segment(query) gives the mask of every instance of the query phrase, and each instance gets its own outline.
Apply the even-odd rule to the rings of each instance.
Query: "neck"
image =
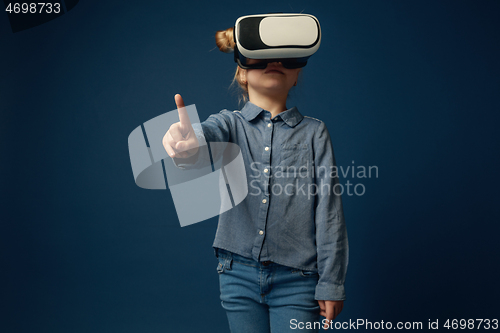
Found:
[[[283,95],[273,95],[273,96],[258,94],[257,92],[249,90],[249,98],[250,102],[254,104],[267,111],[271,112],[273,118],[280,113],[287,110],[286,104],[287,94]]]

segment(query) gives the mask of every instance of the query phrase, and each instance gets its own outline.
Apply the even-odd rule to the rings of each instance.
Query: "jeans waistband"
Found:
[[[279,265],[269,261],[259,262],[254,260],[250,258],[245,257],[220,248],[216,248],[215,250],[216,256],[225,259],[225,260],[230,262],[234,261],[247,265],[257,267],[262,266]]]

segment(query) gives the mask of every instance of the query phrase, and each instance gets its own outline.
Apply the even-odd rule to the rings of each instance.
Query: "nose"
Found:
[[[268,65],[271,64],[282,65],[281,61],[279,61],[275,60],[277,61],[272,61],[268,63]]]

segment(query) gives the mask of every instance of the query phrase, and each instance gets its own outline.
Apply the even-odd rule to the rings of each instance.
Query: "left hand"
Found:
[[[322,300],[318,300],[318,301],[320,308],[320,315],[324,317],[328,320],[328,323],[332,320],[336,318],[338,314],[342,311],[344,301],[336,301]],[[324,329],[328,329],[329,324],[325,324]]]

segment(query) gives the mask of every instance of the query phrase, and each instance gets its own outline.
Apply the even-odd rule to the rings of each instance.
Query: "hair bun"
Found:
[[[220,51],[227,53],[233,52],[234,50],[235,42],[234,44],[233,31],[233,27],[232,27],[225,30],[221,30],[217,31],[215,36],[216,44]]]

